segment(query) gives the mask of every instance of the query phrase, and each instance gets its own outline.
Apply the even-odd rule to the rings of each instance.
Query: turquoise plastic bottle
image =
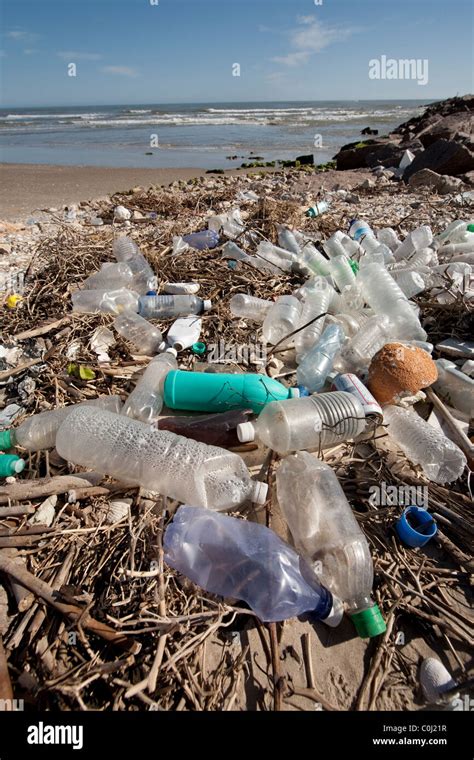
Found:
[[[278,400],[282,400],[299,396],[299,388],[287,388],[276,380],[261,374],[204,373],[178,370],[172,370],[167,375],[164,386],[164,402],[167,408],[207,412],[222,412],[234,409],[252,409],[254,413],[259,414],[268,403]]]

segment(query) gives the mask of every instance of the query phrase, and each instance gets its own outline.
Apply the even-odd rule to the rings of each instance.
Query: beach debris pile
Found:
[[[440,201],[382,185],[359,189],[356,213],[346,191],[326,191],[323,209],[291,173],[270,177],[202,180],[185,190],[151,189],[90,205],[82,219],[61,219],[55,234],[41,239],[21,303],[3,312],[0,400],[2,411],[0,507],[0,654],[9,675],[2,688],[33,702],[64,709],[247,709],[243,677],[257,637],[269,656],[268,675],[256,684],[260,709],[303,709],[312,699],[328,709],[420,706],[416,650],[394,646],[409,624],[425,641],[425,655],[438,650],[437,631],[457,664],[457,688],[468,678],[463,651],[470,637],[465,601],[472,569],[472,521],[468,494],[474,449],[469,437],[474,380],[463,368],[474,356],[469,330],[473,296],[474,228],[462,200]],[[309,663],[304,686],[298,662],[281,664],[281,653],[301,639],[304,662],[320,657],[324,645],[308,638],[317,620],[327,624],[351,654],[376,641],[370,662],[340,698],[314,677]],[[407,490],[423,497],[423,505],[397,498]]]

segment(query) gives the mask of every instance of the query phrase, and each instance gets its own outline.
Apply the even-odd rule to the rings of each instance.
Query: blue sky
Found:
[[[472,3],[468,0],[319,0],[157,0],[75,0],[0,0],[2,29],[0,49],[2,105],[9,106],[77,105],[284,100],[392,99],[436,99],[473,91]],[[428,84],[422,85],[411,79],[369,79],[369,60],[387,58],[428,60]],[[70,62],[76,65],[76,77],[67,76]],[[232,64],[240,64],[240,76],[232,76]]]

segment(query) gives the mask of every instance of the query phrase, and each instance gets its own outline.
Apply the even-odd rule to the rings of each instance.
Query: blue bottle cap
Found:
[[[155,290],[149,290],[148,292],[147,290],[146,296],[155,296],[157,295],[157,291]]]
[[[296,385],[295,388],[299,390],[299,397],[306,397],[311,395],[308,389],[303,385]]]
[[[414,506],[409,506],[404,511],[395,526],[398,535],[401,541],[406,545],[413,548],[422,547],[432,538],[437,534],[437,526],[435,521],[431,514],[425,509]]]

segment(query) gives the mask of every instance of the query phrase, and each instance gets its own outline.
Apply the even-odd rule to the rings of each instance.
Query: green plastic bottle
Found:
[[[9,455],[5,454],[0,456],[0,477],[5,477],[14,476],[22,472],[25,467],[25,461],[19,457],[15,455]]]
[[[261,374],[236,373],[206,373],[177,370],[172,370],[167,375],[164,387],[164,402],[167,408],[207,412],[222,412],[234,409],[251,409],[258,415],[269,402],[296,397],[300,395],[299,389],[286,387],[274,379]]]

